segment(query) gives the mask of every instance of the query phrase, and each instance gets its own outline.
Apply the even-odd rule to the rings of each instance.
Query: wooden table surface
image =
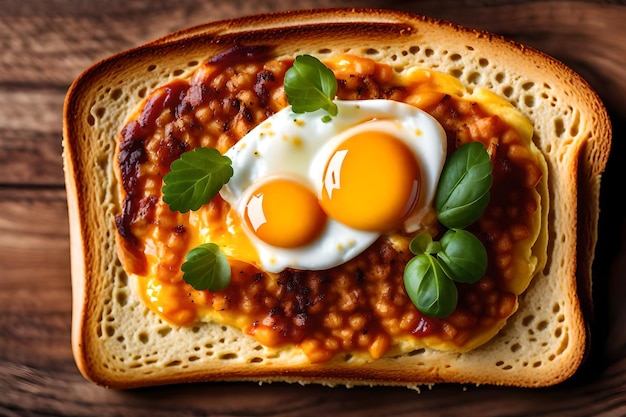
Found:
[[[626,416],[626,282],[625,215],[619,199],[624,190],[624,180],[626,109],[626,3],[614,1],[502,1],[460,2],[449,0],[402,1],[280,0],[259,2],[238,0],[142,1],[0,0],[0,416],[170,416],[307,416],[311,415],[372,416],[458,416]],[[615,132],[614,148],[603,181],[599,243],[594,267],[596,316],[591,354],[577,376],[560,386],[536,390],[448,385],[439,385],[418,393],[404,389],[380,388],[332,388],[281,384],[261,385],[246,383],[180,385],[127,391],[106,390],[84,380],[75,367],[70,346],[71,292],[67,209],[61,160],[62,104],[69,84],[93,62],[176,30],[212,20],[296,7],[367,6],[407,10],[502,34],[547,52],[576,69],[599,92],[611,114]]]

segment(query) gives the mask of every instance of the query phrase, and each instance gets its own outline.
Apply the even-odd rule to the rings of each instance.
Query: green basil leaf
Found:
[[[486,272],[488,259],[486,249],[480,240],[474,235],[468,231],[457,229],[452,229],[447,231],[440,240],[442,251],[437,254],[438,258],[441,260],[442,266],[449,278],[457,282],[466,283],[474,283],[483,277]]]
[[[208,148],[195,148],[194,150],[184,153],[171,164],[171,171],[164,176],[163,201],[167,203],[172,211],[177,211],[184,213],[190,210],[197,210],[218,194],[223,185],[227,183],[233,175],[232,162],[228,157],[220,154],[216,149]]]
[[[435,207],[437,211],[439,221],[448,228],[466,228],[481,216],[489,201],[490,197],[489,190],[492,184],[492,166],[489,155],[482,143],[472,142],[461,146],[452,154],[444,166],[440,179],[435,199]]]
[[[181,267],[183,274],[183,280],[197,290],[207,290],[215,292],[222,290],[229,285],[231,276],[231,271],[229,263],[219,246],[213,243],[206,243],[198,246],[189,251],[186,256],[186,260]]]
[[[437,253],[442,250],[441,246],[439,242],[433,240],[432,236],[426,232],[422,232],[414,237],[411,241],[409,245],[409,249],[412,253],[416,255],[425,254],[433,254]]]
[[[424,232],[415,236],[411,241],[409,245],[409,248],[412,253],[416,255],[427,253],[428,246],[433,242],[432,236],[428,232]]]
[[[337,92],[338,84],[333,72],[315,57],[308,55],[301,55],[296,57],[293,66],[286,71],[284,79],[284,88],[288,101],[292,105],[292,110],[296,113],[312,112],[321,109],[325,110],[329,116],[336,116],[338,111],[337,106],[333,101]],[[327,115],[324,120],[327,121],[330,119]]]
[[[423,254],[415,257],[407,263],[404,273],[404,282],[406,291],[409,297],[416,307],[424,314],[431,317],[440,318],[444,318],[450,315],[456,308],[458,300],[458,294],[456,286],[445,274],[440,264],[437,259],[430,255]]]

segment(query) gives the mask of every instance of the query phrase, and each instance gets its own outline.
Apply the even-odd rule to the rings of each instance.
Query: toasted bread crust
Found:
[[[124,387],[211,380],[251,380],[354,385],[370,384],[411,386],[442,382],[529,386],[549,386],[573,375],[583,357],[587,336],[579,297],[587,301],[590,288],[590,270],[597,233],[599,178],[605,167],[610,147],[611,130],[608,117],[600,101],[584,80],[562,64],[541,53],[498,36],[407,13],[364,9],[338,9],[276,13],[217,22],[181,31],[100,62],[81,75],[68,91],[64,112],[64,156],[71,234],[73,302],[72,344],[77,365],[85,377],[104,386]],[[114,209],[119,203],[114,182],[114,149],[118,131],[147,90],[174,77],[187,75],[202,61],[236,44],[273,45],[276,57],[307,53],[330,56],[348,51],[390,64],[398,70],[411,65],[452,73],[468,85],[485,88],[504,96],[530,118],[535,127],[534,141],[548,162],[550,201],[548,264],[521,298],[519,310],[495,339],[483,347],[462,355],[425,350],[356,366],[338,360],[321,366],[290,366],[291,357],[266,358],[260,367],[227,355],[219,359],[213,339],[239,346],[235,356],[243,358],[258,345],[242,339],[233,329],[205,328],[200,338],[198,329],[171,329],[149,315],[137,300],[115,254]]]

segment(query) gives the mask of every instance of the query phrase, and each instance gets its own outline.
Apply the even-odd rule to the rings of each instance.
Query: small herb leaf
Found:
[[[407,264],[404,273],[404,282],[406,291],[410,299],[421,312],[429,317],[442,318],[449,316],[456,308],[458,300],[458,292],[455,284],[445,274],[439,262],[434,256],[423,254],[415,257]]]
[[[489,155],[482,143],[472,142],[461,146],[452,154],[443,168],[435,199],[435,205],[438,215],[439,221],[448,228],[466,228],[480,217],[489,202],[490,196],[489,190],[492,184],[492,167]]]
[[[409,249],[412,253],[416,255],[424,254],[436,254],[442,250],[441,246],[439,242],[433,240],[432,236],[426,232],[422,232],[414,237],[411,241],[409,245]]]
[[[218,194],[223,185],[227,183],[233,174],[232,161],[226,156],[221,155],[216,149],[208,148],[195,148],[194,150],[184,153],[171,164],[171,171],[164,176],[163,199],[169,206],[172,211],[177,211],[184,213],[190,210],[197,210]]]
[[[432,236],[427,232],[423,232],[415,236],[410,242],[409,247],[410,251],[415,255],[419,255],[427,252],[428,246],[430,244],[433,242]]]
[[[215,292],[219,291],[225,288],[229,285],[231,276],[230,266],[226,257],[217,244],[211,243],[206,243],[198,246],[189,251],[186,256],[186,260],[181,267],[183,274],[183,280],[197,290],[207,290]]]
[[[489,155],[482,143],[472,142],[460,147],[451,155],[443,169],[435,198],[435,205],[439,221],[449,229],[439,241],[434,241],[428,233],[422,233],[415,236],[409,244],[409,250],[416,256],[407,263],[404,273],[404,285],[410,299],[421,312],[428,316],[441,318],[449,316],[456,308],[458,300],[458,292],[455,282],[464,283],[474,283],[481,279],[486,272],[488,261],[487,251],[482,243],[475,235],[462,229],[472,224],[481,216],[490,199],[489,191],[492,184],[492,166]]]
[[[334,73],[320,61],[315,57],[308,55],[301,55],[296,57],[293,66],[286,71],[284,79],[284,87],[287,98],[292,107],[292,110],[296,113],[312,112],[321,109],[325,109],[329,116],[336,116],[338,111],[337,106],[333,101],[337,91],[338,85]],[[324,120],[328,121],[330,117],[326,116]]]
[[[466,283],[474,283],[484,276],[486,271],[488,258],[486,250],[481,241],[474,235],[468,231],[457,229],[452,229],[447,231],[440,240],[442,251],[437,254],[441,262],[443,268],[449,278],[457,282]]]

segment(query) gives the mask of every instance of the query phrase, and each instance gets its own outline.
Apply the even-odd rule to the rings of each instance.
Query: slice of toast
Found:
[[[220,380],[280,381],[334,385],[395,385],[413,387],[440,382],[449,382],[536,387],[556,384],[573,375],[584,357],[588,340],[583,306],[590,306],[591,268],[596,240],[600,179],[609,154],[611,130],[607,115],[598,97],[583,79],[553,58],[498,36],[402,12],[362,9],[337,9],[277,13],[211,23],[176,33],[102,61],[83,73],[69,89],[64,110],[64,157],[70,224],[73,297],[72,344],[77,365],[85,377],[104,386],[122,388],[171,383]],[[409,67],[419,67],[451,74],[470,87],[482,87],[504,97],[530,119],[534,127],[533,141],[546,158],[548,169],[549,206],[547,263],[519,300],[519,308],[495,338],[478,348],[463,354],[424,349],[355,365],[345,360],[318,365],[307,364],[295,350],[268,349],[234,327],[205,323],[181,327],[166,323],[144,306],[116,255],[115,218],[121,204],[115,177],[115,148],[119,133],[127,118],[151,90],[175,78],[186,78],[203,62],[235,45],[270,45],[277,59],[306,53],[328,57],[348,53],[387,63],[399,72]]]

